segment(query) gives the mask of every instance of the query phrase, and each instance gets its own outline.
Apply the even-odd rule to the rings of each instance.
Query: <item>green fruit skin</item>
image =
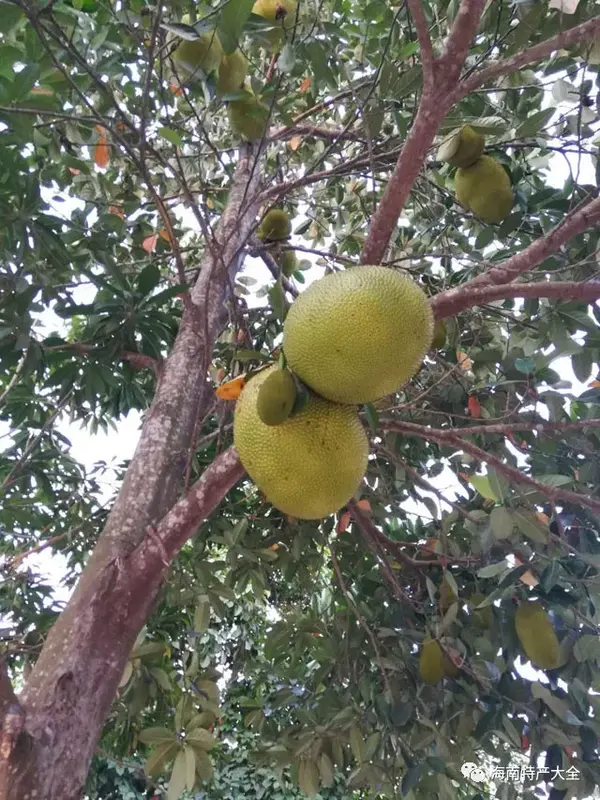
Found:
[[[285,421],[290,415],[294,405],[297,393],[294,379],[289,371],[280,369],[270,374],[262,384],[258,393],[257,402],[257,413],[263,423],[267,425],[278,425]]]
[[[213,73],[219,68],[223,54],[222,46],[217,34],[213,31],[201,35],[197,40],[182,40],[173,53],[172,57],[180,77],[188,80],[193,79],[200,80],[199,70],[205,73]]]
[[[438,642],[432,639],[424,640],[421,650],[419,662],[419,673],[423,681],[429,685],[433,685],[439,682],[444,676],[443,652]]]
[[[464,207],[472,212],[486,223],[499,223],[509,215],[514,201],[509,177],[503,167],[494,159],[489,156],[482,156],[476,163],[467,168],[459,168],[456,173],[455,185],[457,198]]]
[[[281,209],[271,209],[264,217],[257,232],[258,238],[264,241],[281,241],[287,239],[291,233],[291,222],[287,213]]]
[[[431,346],[432,349],[441,349],[445,346],[447,337],[447,327],[445,321],[443,320],[436,320],[434,324],[433,335]]]
[[[278,260],[281,270],[284,276],[289,277],[298,269],[298,260],[294,251],[292,250],[288,250],[283,252]]]
[[[470,125],[464,125],[459,132],[459,141],[457,149],[453,156],[447,162],[456,167],[465,168],[472,166],[482,155],[485,147],[485,138],[474,130]]]
[[[263,138],[270,110],[253,95],[248,96],[231,102],[227,104],[228,115],[232,129],[236,134],[245,140],[250,141],[255,141]]]
[[[328,275],[310,285],[291,305],[284,324],[283,349],[291,369],[316,393],[334,402],[356,404],[375,401],[394,392],[417,372],[431,344],[433,329],[433,317],[427,297],[417,284],[394,270],[379,266],[360,266]]]
[[[515,628],[524,651],[530,661],[540,669],[554,669],[560,664],[560,646],[555,632],[544,608],[537,602],[525,602],[520,605],[515,615]]]
[[[257,413],[257,399],[262,384],[278,367],[274,366],[261,371],[249,380],[237,401],[234,416],[234,443],[243,465],[250,477],[273,505],[282,512],[298,519],[322,519],[345,505],[358,489],[366,470],[369,450],[369,443],[356,408],[330,403],[313,395],[305,407],[279,425],[269,426],[263,423]]]
[[[247,73],[248,67],[248,63],[246,58],[241,51],[238,49],[228,55],[224,55],[220,63],[217,85],[217,92],[222,95],[242,90]]]

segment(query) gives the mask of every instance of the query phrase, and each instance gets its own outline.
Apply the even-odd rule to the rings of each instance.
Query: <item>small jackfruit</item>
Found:
[[[251,12],[262,17],[273,25],[274,28],[260,32],[260,38],[272,52],[279,52],[284,45],[287,37],[292,31],[296,23],[297,13],[297,0],[256,0]]]
[[[202,73],[212,73],[218,69],[223,55],[222,47],[218,35],[214,30],[200,35],[199,38],[193,40],[183,39],[171,55],[177,70],[178,77],[189,82],[199,81]]]
[[[439,605],[441,613],[444,614],[457,599],[457,596],[453,588],[448,581],[444,578],[439,589],[440,594]]]
[[[233,131],[245,140],[250,141],[260,140],[264,136],[266,126],[269,116],[269,108],[264,104],[253,94],[247,93],[248,95],[228,103],[227,108],[229,120]]]
[[[469,599],[468,603],[472,618],[475,625],[480,628],[485,629],[492,627],[494,619],[493,610],[491,606],[486,606],[480,609],[476,607],[485,600],[485,596],[483,594],[475,593]]]
[[[233,53],[223,56],[220,63],[217,85],[217,92],[222,95],[242,90],[244,85],[248,67],[247,57],[237,48]]]
[[[482,156],[485,145],[485,140],[484,136],[478,133],[470,125],[464,125],[463,127],[455,131],[443,142],[438,151],[437,158],[450,164],[457,167],[464,168],[470,167]]]
[[[265,216],[262,221],[257,232],[257,237],[263,241],[281,241],[287,239],[291,233],[291,222],[287,213],[282,209],[273,208]]]
[[[509,176],[502,166],[490,156],[481,156],[477,162],[468,168],[459,168],[456,173],[455,185],[457,199],[466,209],[470,210],[483,221],[489,223],[499,223],[509,215],[513,205],[513,196]]]
[[[293,250],[285,250],[277,259],[282,273],[284,276],[289,277],[299,268],[297,256]]]
[[[343,271],[330,274],[311,284],[291,305],[284,324],[283,349],[291,369],[304,383],[321,396],[334,402],[357,404],[375,401],[396,391],[400,385],[416,373],[430,347],[433,329],[433,317],[427,296],[418,285],[397,271],[380,266],[357,266]]]
[[[433,685],[439,682],[444,676],[444,667],[443,658],[444,654],[438,642],[432,639],[428,639],[423,642],[419,660],[419,673],[422,680],[428,684]]]
[[[282,424],[290,415],[295,403],[297,392],[295,382],[291,373],[286,369],[277,369],[266,378],[260,387],[257,398],[257,413],[263,423],[270,426]]]
[[[447,328],[445,320],[441,319],[434,322],[433,337],[431,347],[433,349],[441,349],[445,346],[447,337]]]
[[[528,659],[536,666],[541,669],[554,669],[559,665],[560,657],[560,647],[558,639],[546,611],[538,601],[521,603],[515,615],[515,626],[518,638]]]

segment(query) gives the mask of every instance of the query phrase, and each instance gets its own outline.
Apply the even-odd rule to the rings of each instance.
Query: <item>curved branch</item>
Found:
[[[496,78],[509,73],[514,72],[526,65],[538,62],[550,55],[552,52],[586,42],[591,42],[600,35],[600,15],[589,20],[566,31],[561,32],[550,39],[520,52],[509,58],[494,62],[485,67],[478,70],[459,84],[455,91],[453,100],[456,102],[474,90]]]
[[[461,307],[464,296],[468,297],[475,287],[492,284],[497,285],[508,284],[527,271],[531,270],[557,251],[569,240],[580,233],[600,222],[600,197],[586,202],[576,210],[568,214],[553,230],[498,266],[492,267],[485,272],[460,286],[438,294],[435,299],[435,305],[439,308],[456,303],[457,308]],[[463,307],[469,307],[470,303]]]
[[[551,282],[542,281],[535,283],[519,283],[506,285],[474,286],[472,281],[463,287],[436,295],[431,299],[430,304],[437,319],[453,316],[468,308],[499,300],[511,298],[551,298],[563,300],[582,300],[592,302],[600,299],[600,281],[580,282],[561,281]]]
[[[487,463],[514,483],[531,486],[551,500],[562,500],[600,512],[600,499],[581,494],[557,487],[546,485],[532,478],[518,469],[505,463],[497,456],[465,440],[454,431],[447,431],[405,422],[389,422],[381,426],[387,430],[420,437],[443,445],[454,446],[458,450],[462,450],[475,458],[478,462]]]
[[[420,53],[423,70],[423,75],[424,87],[427,90],[433,87],[434,80],[437,67],[427,23],[420,0],[408,0],[408,6],[417,31],[417,35],[420,47]]]

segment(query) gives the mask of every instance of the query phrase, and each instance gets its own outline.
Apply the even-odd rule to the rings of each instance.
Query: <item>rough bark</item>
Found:
[[[206,253],[196,285],[191,290],[177,339],[164,367],[151,408],[146,415],[140,440],[105,528],[72,597],[50,632],[18,702],[25,718],[20,732],[3,739],[5,746],[0,758],[0,798],[6,800],[75,800],[80,797],[93,753],[134,641],[147,618],[171,559],[242,474],[237,458],[230,453],[217,460],[179,503],[188,454],[196,421],[211,399],[207,369],[214,342],[223,324],[223,314],[232,276],[241,261],[241,252],[256,222],[259,181],[255,149],[249,148],[241,157],[232,182],[228,204]]]

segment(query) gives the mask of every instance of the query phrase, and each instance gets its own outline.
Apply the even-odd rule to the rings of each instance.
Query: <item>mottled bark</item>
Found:
[[[243,473],[236,457],[230,453],[217,460],[179,502],[195,422],[212,400],[206,374],[215,340],[223,325],[225,302],[244,247],[256,221],[259,178],[255,152],[250,148],[241,157],[232,184],[228,204],[206,253],[196,285],[191,289],[179,333],[171,353],[165,362],[152,405],[146,416],[140,440],[105,528],[72,597],[50,632],[18,702],[25,715],[21,732],[11,738],[0,757],[1,798],[9,800],[75,800],[80,797],[93,753],[134,641],[148,616],[171,559]]]

